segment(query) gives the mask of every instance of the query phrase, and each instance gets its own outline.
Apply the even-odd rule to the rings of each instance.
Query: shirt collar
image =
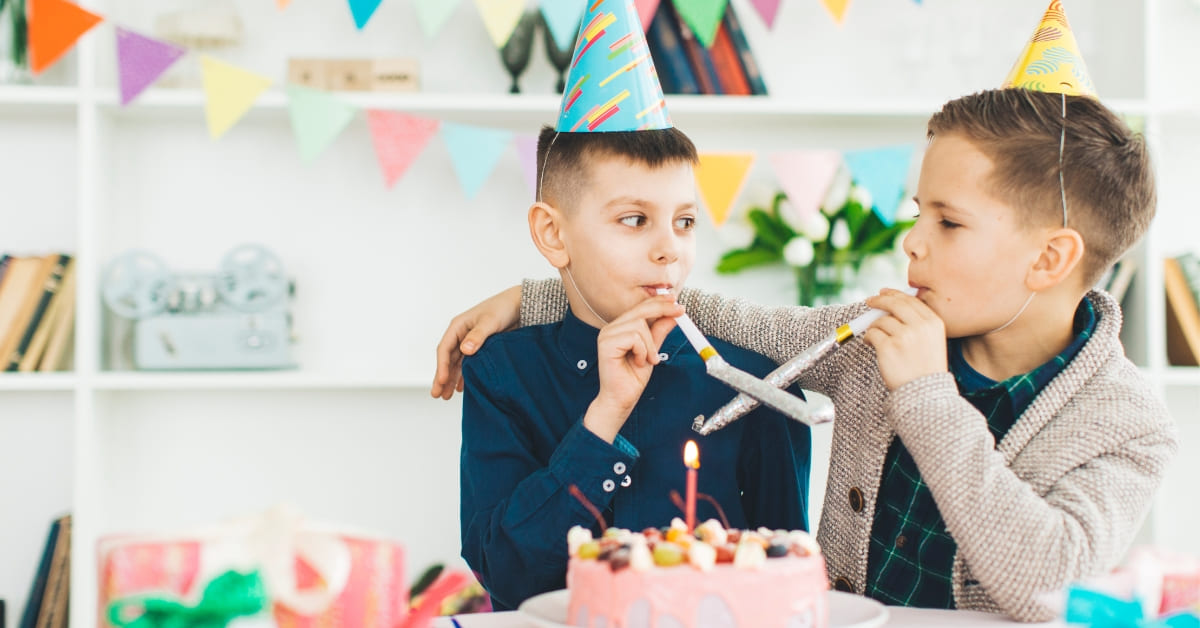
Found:
[[[600,330],[582,321],[568,308],[560,325],[557,336],[558,349],[566,365],[580,376],[588,375],[594,368],[597,358],[597,341]],[[678,353],[692,350],[686,344],[686,337],[677,326],[668,335],[658,351],[666,354],[665,363],[669,364],[675,362]]]

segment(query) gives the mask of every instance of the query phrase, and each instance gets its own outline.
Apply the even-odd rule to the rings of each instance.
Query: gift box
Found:
[[[341,626],[397,628],[409,614],[402,545],[397,542],[370,534],[304,521],[294,513],[278,510],[202,529],[163,534],[110,536],[99,541],[100,595],[99,624],[101,628],[164,625],[167,621],[147,620],[151,614],[191,613],[183,624],[201,622],[190,617],[210,617],[238,608],[258,625],[303,628]],[[261,579],[261,611],[255,614],[253,583]],[[230,579],[230,574],[254,574],[254,578]],[[232,585],[247,589],[229,592]],[[220,580],[222,587],[209,586]]]

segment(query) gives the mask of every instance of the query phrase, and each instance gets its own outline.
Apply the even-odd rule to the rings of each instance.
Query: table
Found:
[[[1060,621],[1032,624],[1019,624],[999,615],[972,611],[956,611],[894,607],[888,607],[889,619],[887,626],[902,628],[969,628],[980,626],[1016,625],[1045,628],[1066,628],[1068,625]],[[488,613],[455,616],[462,628],[533,628],[534,624],[530,622],[520,613],[516,611]],[[442,617],[436,619],[431,625],[435,628],[454,628],[448,618]]]

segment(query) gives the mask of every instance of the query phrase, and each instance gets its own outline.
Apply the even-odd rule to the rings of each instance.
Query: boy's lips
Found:
[[[672,293],[674,292],[672,284],[649,284],[641,286],[649,296],[657,296],[660,290],[665,290]]]

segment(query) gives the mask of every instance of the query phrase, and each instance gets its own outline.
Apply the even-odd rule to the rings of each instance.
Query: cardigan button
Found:
[[[626,467],[625,462],[619,461],[614,464],[613,468],[614,474],[622,474],[626,472]]]
[[[621,482],[621,486],[626,488],[630,486],[631,486],[632,481],[630,476],[629,475],[625,475]]]
[[[854,588],[848,579],[844,577],[837,577],[834,582],[834,588],[840,592],[854,593]]]
[[[855,513],[859,513],[863,510],[864,504],[864,499],[861,490],[857,487],[852,487],[849,492],[849,504],[851,508]]]
[[[579,370],[583,370],[587,368],[588,364],[586,360],[581,359],[577,363],[577,367]]]
[[[605,492],[612,492],[615,490],[616,486],[615,482],[611,479],[605,479],[602,483],[602,487]]]

